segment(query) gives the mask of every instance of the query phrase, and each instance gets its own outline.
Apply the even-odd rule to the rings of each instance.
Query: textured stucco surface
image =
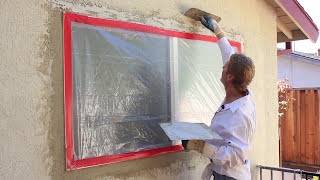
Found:
[[[183,16],[181,12],[191,7],[199,8],[216,14],[222,17],[221,25],[229,39],[241,42],[244,53],[251,57],[255,61],[256,69],[256,76],[251,86],[252,90],[255,94],[258,118],[257,131],[253,146],[254,151],[250,156],[252,167],[253,180],[258,178],[256,164],[278,166],[277,92],[276,87],[277,78],[276,33],[275,12],[262,0],[247,0],[243,1],[225,0],[202,1],[184,0],[129,0],[125,1],[111,0],[23,0],[17,1],[1,0],[0,5],[0,52],[1,56],[0,67],[0,117],[1,121],[0,126],[1,141],[0,150],[0,179],[109,179],[113,180],[122,179],[132,180],[137,179],[199,179],[202,171],[208,160],[193,152],[178,152],[142,159],[65,172],[63,89],[63,41],[62,16],[65,11],[98,17],[149,25],[172,30],[210,35],[210,32]]]

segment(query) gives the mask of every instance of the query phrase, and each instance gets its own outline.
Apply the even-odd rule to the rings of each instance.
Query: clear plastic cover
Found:
[[[211,119],[223,100],[225,93],[223,86],[220,81],[222,70],[222,58],[220,50],[217,43],[185,39],[178,39],[178,79],[179,99],[176,105],[176,114],[178,121],[193,122],[201,122],[210,125]]]
[[[126,30],[116,28],[100,27],[79,23],[72,22],[72,70],[73,80],[72,84],[73,112],[74,155],[76,160],[102,156],[133,152],[170,146],[176,143],[169,140],[159,124],[174,121],[182,121],[209,124],[216,110],[224,97],[224,90],[220,80],[222,68],[222,62],[219,48],[216,43],[194,40],[182,39],[148,33]]]
[[[72,23],[72,49],[73,83],[73,117],[75,158],[79,159],[132,152],[163,147],[171,146],[172,144],[159,125],[162,122],[169,122],[171,117],[170,96],[171,87],[170,82],[170,63],[168,41],[168,37],[119,29],[94,27],[94,26],[76,23]]]

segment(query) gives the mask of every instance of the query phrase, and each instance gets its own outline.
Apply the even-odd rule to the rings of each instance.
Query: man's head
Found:
[[[242,54],[233,54],[223,68],[223,70],[221,80],[225,87],[229,86],[233,86],[239,93],[244,94],[247,92],[247,87],[251,82],[254,76],[255,72],[255,67],[253,61],[248,57]]]

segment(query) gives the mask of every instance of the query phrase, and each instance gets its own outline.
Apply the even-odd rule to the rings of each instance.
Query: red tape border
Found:
[[[119,21],[110,20],[91,17],[66,12],[64,15],[64,51],[65,63],[64,61],[65,69],[65,87],[65,114],[66,120],[65,124],[66,144],[66,164],[67,170],[70,170],[116,162],[131,160],[146,157],[172,152],[180,151],[184,149],[181,145],[172,146],[168,147],[155,149],[136,152],[113,155],[92,158],[79,160],[74,160],[73,133],[72,104],[72,63],[71,26],[71,22],[75,22],[87,24],[96,26],[100,26],[130,30],[150,33],[174,37],[181,38],[189,39],[206,41],[210,42],[217,43],[218,39],[216,37],[182,32],[174,31],[143,25]],[[241,45],[239,42],[229,41],[231,45],[238,48],[239,54],[241,51]]]

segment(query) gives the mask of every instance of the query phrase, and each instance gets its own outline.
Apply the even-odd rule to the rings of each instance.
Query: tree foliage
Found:
[[[290,103],[296,100],[295,98],[291,97],[291,94],[290,94],[293,87],[287,83],[291,82],[290,81],[289,79],[285,78],[286,79],[278,80],[278,92],[279,106],[278,113],[279,117],[283,116],[286,110],[287,110]]]

